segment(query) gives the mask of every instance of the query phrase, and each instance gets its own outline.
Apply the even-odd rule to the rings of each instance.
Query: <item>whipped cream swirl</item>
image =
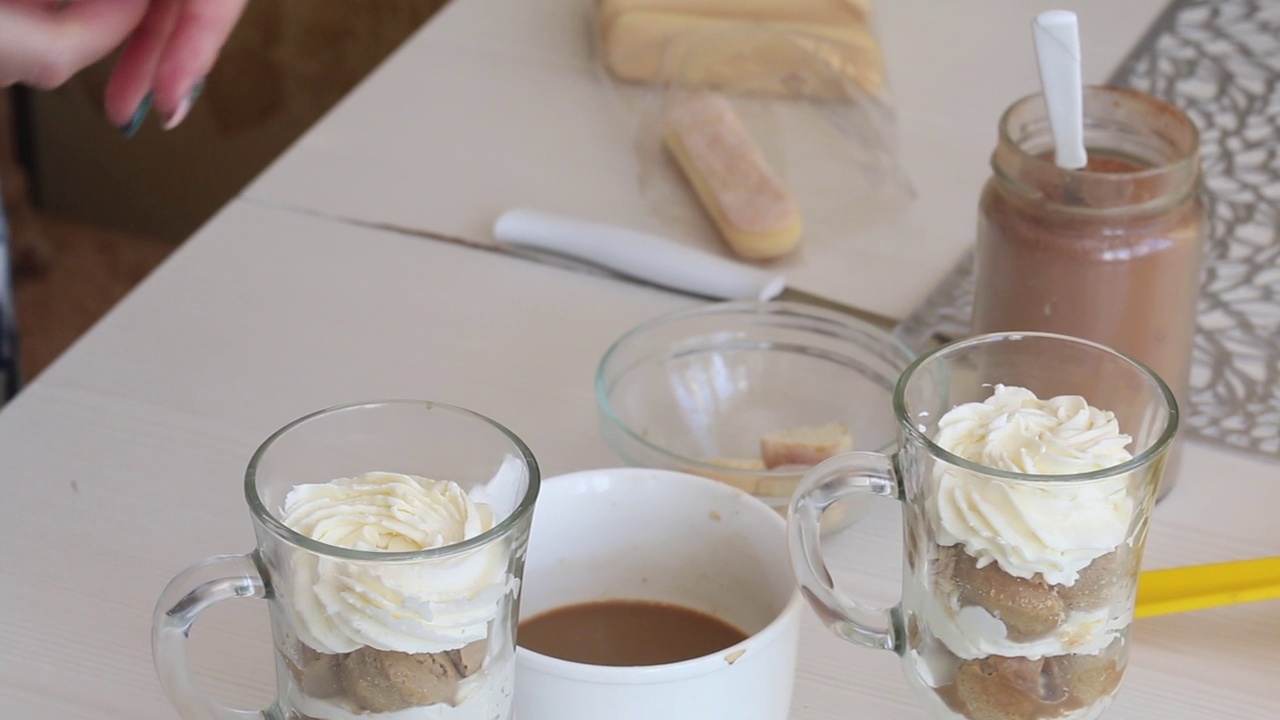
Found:
[[[1013,481],[995,479],[940,463],[935,511],[937,540],[941,545],[960,545],[982,567],[994,562],[1009,575],[1029,579],[1039,573],[1050,584],[1073,585],[1081,569],[1126,541],[1133,507],[1127,475],[1065,483],[1032,479]],[[992,396],[985,401],[959,405],[941,417],[935,443],[956,455],[983,466],[1030,475],[1051,475],[1081,473],[1112,467],[1132,458],[1126,447],[1132,439],[1121,432],[1114,414],[1090,406],[1081,396],[1060,396],[1042,400],[1025,388],[997,385]]]
[[[1106,649],[1131,624],[1132,616],[1128,613],[1112,614],[1108,608],[1070,612],[1061,625],[1043,637],[1021,642],[1008,639],[1006,624],[983,607],[974,605],[959,607],[954,598],[947,600],[931,598],[924,600],[922,614],[931,630],[950,652],[961,659],[973,659],[996,655],[1007,657],[1025,657],[1032,660],[1067,654],[1095,655]]]
[[[487,624],[496,617],[502,597],[515,586],[499,543],[491,543],[460,554],[435,559],[384,561],[349,561],[298,551],[293,558],[291,597],[299,639],[316,650],[329,653],[349,652],[363,646],[409,653],[431,653],[454,649],[487,636]],[[413,552],[456,544],[492,529],[495,520],[490,506],[474,502],[458,484],[395,473],[373,472],[353,478],[340,478],[327,483],[296,485],[285,499],[282,522],[294,530],[326,545],[364,551]]]

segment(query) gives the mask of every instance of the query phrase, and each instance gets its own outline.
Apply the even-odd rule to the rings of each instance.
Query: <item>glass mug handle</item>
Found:
[[[788,542],[792,566],[803,595],[829,629],[839,636],[853,643],[877,649],[897,651],[901,633],[897,628],[898,607],[887,609],[869,606],[852,599],[836,588],[821,552],[821,523],[823,512],[839,500],[862,494],[900,500],[899,484],[891,459],[878,453],[855,452],[835,456],[811,468],[799,483],[790,503],[788,529]]]
[[[267,589],[253,554],[213,556],[184,570],[169,583],[161,595],[153,615],[152,646],[154,663],[164,691],[184,720],[263,720],[265,712],[237,710],[220,705],[210,700],[196,684],[191,674],[188,655],[188,640],[191,627],[199,614],[219,601],[237,598],[267,598]]]

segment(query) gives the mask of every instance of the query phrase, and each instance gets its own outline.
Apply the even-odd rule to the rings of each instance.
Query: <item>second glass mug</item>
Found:
[[[907,681],[918,701],[938,720],[1006,718],[1092,720],[1106,711],[1126,667],[1138,577],[1147,529],[1166,455],[1179,421],[1176,400],[1161,379],[1143,365],[1102,345],[1043,332],[983,335],[945,346],[917,360],[901,375],[893,402],[901,441],[897,454],[851,453],[833,458],[809,470],[792,499],[788,532],[793,566],[803,593],[831,631],[853,643],[894,652],[902,658]],[[1090,405],[1114,412],[1121,432],[1130,435],[1132,459],[1110,468],[1069,475],[1030,475],[979,466],[934,444],[940,417],[955,406],[987,399],[997,384],[1027,388],[1043,399],[1060,395],[1082,395]],[[822,514],[835,503],[859,494],[898,499],[903,511],[904,555],[901,603],[885,610],[855,601],[835,586],[821,553]],[[1020,557],[1070,555],[1086,562],[1075,577],[1014,576],[991,557],[969,551],[984,544]],[[940,536],[943,512],[970,522],[977,539],[957,543],[948,524],[945,543]]]
[[[152,650],[163,689],[185,720],[305,720],[355,717],[368,712],[390,717],[419,709],[459,720],[506,720],[511,718],[517,602],[531,518],[540,483],[538,466],[526,445],[503,426],[475,413],[446,404],[417,401],[391,401],[335,407],[302,418],[277,431],[255,452],[246,472],[244,488],[258,542],[253,553],[213,557],[178,574],[164,591],[153,615]],[[358,550],[321,543],[288,527],[281,518],[286,496],[294,486],[360,476],[372,472],[397,473],[457,483],[470,499],[492,509],[491,529],[457,543],[411,551]],[[187,658],[187,637],[198,614],[219,601],[244,597],[269,600],[276,662],[277,700],[264,711],[234,710],[212,702],[194,683]]]

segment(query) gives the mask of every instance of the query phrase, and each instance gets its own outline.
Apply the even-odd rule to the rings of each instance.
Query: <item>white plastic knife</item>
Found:
[[[770,300],[776,298],[786,286],[785,276],[686,246],[665,237],[618,226],[590,222],[529,209],[514,209],[503,213],[494,224],[494,236],[500,243],[558,254],[594,264],[626,276],[678,291],[718,299],[741,300]]]

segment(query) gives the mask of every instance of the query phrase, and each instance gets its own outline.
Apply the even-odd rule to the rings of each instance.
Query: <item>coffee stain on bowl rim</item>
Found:
[[[747,648],[741,648],[726,655],[724,658],[727,664],[732,665],[745,654]]]

